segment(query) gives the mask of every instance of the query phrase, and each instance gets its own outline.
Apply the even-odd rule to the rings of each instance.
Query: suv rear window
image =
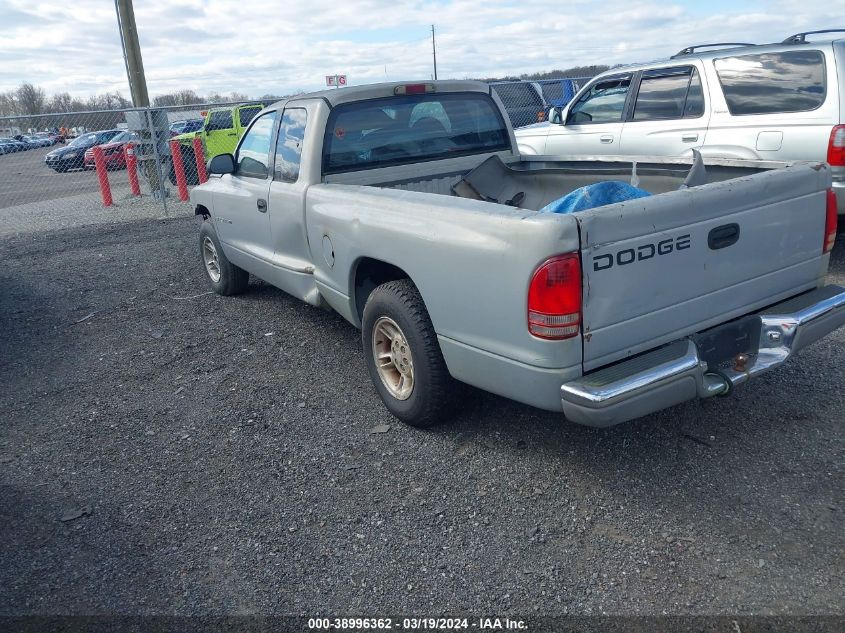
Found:
[[[340,105],[333,110],[327,124],[323,147],[323,173],[327,174],[361,170],[511,149],[507,127],[497,107],[488,95],[480,93],[449,93],[399,96]]]
[[[824,54],[816,50],[803,50],[747,55],[716,59],[715,66],[730,113],[736,115],[764,114],[807,111],[816,109],[824,102],[826,93]]]

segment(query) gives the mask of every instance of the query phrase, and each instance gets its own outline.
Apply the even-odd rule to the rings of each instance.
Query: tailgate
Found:
[[[576,214],[580,228],[583,276],[583,364],[587,371],[680,338],[758,309],[819,285],[826,272],[828,256],[821,255],[826,213],[826,190],[830,185],[830,173],[825,165],[805,164],[612,205]]]

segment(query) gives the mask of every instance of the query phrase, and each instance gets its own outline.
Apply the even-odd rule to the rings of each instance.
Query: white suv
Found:
[[[521,153],[553,155],[687,155],[698,148],[705,157],[784,161],[803,160],[827,160],[832,167],[840,214],[845,214],[845,58],[845,38],[810,42],[807,36],[844,30],[795,34],[779,45],[715,44],[690,47],[666,60],[611,69],[588,82],[565,108],[551,110],[548,122],[522,128],[515,131]],[[721,49],[702,53],[699,49],[716,47]]]

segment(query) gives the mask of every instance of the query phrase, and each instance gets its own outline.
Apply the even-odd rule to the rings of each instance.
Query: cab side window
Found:
[[[263,108],[257,107],[251,107],[247,108],[240,108],[238,113],[239,121],[241,127],[246,127],[250,122],[258,113]]]
[[[272,134],[276,111],[265,114],[258,118],[244,136],[238,149],[236,157],[236,176],[264,179],[269,176],[269,159]]]
[[[660,69],[644,72],[641,79],[633,114],[633,121],[663,120],[700,117],[704,110],[701,82],[697,70],[693,67],[678,67],[680,68]]]
[[[276,147],[275,168],[275,179],[284,182],[297,182],[300,170],[300,164],[307,120],[307,111],[302,108],[286,108],[281,121]]]
[[[603,80],[593,85],[578,101],[570,110],[567,117],[567,124],[600,123],[621,122],[630,84],[630,77],[618,77]]]
[[[212,130],[229,129],[233,127],[232,111],[228,110],[223,110],[219,111],[211,112],[206,130]]]

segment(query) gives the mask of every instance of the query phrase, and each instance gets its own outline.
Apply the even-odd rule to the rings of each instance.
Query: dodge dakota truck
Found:
[[[824,283],[837,228],[837,212],[829,168],[824,162],[787,165],[661,158],[635,163],[618,159],[521,157],[501,102],[488,85],[467,81],[438,81],[412,84],[380,84],[299,95],[263,109],[251,122],[233,154],[220,154],[209,162],[210,180],[190,193],[195,212],[201,217],[198,251],[212,289],[223,296],[245,292],[251,274],[313,305],[334,310],[361,330],[365,361],[375,388],[389,411],[409,425],[427,426],[450,416],[462,382],[547,410],[562,412],[570,421],[597,426],[613,425],[692,399],[725,395],[758,374],[776,368],[797,352],[845,323],[845,288]],[[586,185],[612,180],[632,181],[652,195],[569,213],[545,212],[545,205]]]

